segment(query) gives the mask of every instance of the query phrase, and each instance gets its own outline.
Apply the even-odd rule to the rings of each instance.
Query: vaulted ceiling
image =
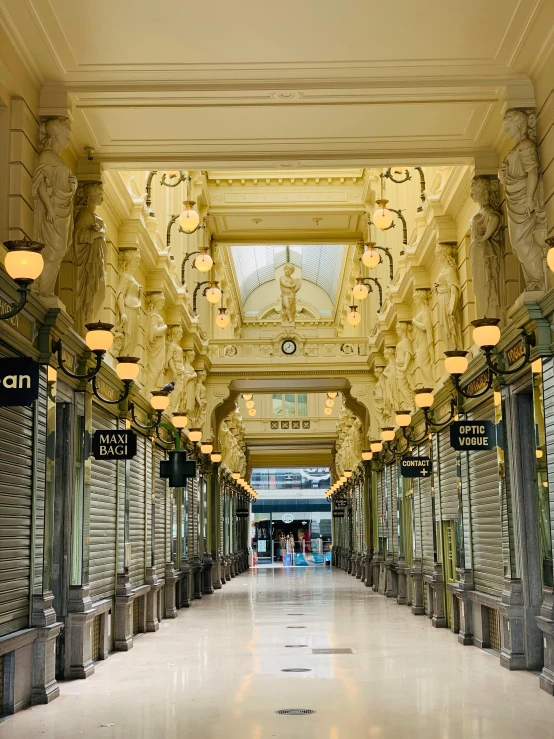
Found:
[[[487,157],[498,134],[501,109],[507,96],[512,104],[529,101],[530,86],[521,71],[528,70],[552,27],[553,2],[547,0],[467,0],[462,4],[442,0],[377,2],[354,0],[322,4],[320,0],[286,0],[273,4],[244,0],[234,4],[221,0],[204,3],[177,3],[172,0],[97,0],[88,3],[71,0],[4,0],[0,5],[0,22],[23,53],[30,71],[44,85],[42,111],[59,110],[66,92],[73,106],[76,149],[90,145],[113,167],[178,166],[213,167],[264,167],[349,166],[466,161],[475,155]]]

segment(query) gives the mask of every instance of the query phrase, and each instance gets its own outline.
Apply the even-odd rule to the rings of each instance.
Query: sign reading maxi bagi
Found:
[[[403,477],[412,478],[428,477],[432,472],[432,460],[428,457],[408,457],[410,456],[401,458],[401,474]]]
[[[100,460],[112,461],[132,459],[137,454],[137,437],[134,431],[128,430],[97,430],[92,437],[92,453],[95,459]]]
[[[481,450],[492,450],[496,444],[496,440],[495,427],[493,422],[489,420],[482,421],[457,421],[452,423],[450,427],[450,439],[451,445],[456,451]]]
[[[39,365],[28,357],[0,358],[0,406],[29,406],[38,398],[39,378]]]

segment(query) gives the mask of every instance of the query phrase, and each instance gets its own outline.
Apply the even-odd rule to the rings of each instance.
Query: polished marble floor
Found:
[[[377,595],[341,571],[318,568],[288,569],[274,568],[242,575],[173,620],[163,621],[159,633],[140,636],[129,653],[116,653],[97,665],[96,674],[87,680],[62,683],[60,697],[48,706],[34,707],[0,722],[0,739],[77,739],[89,737],[108,739],[268,739],[272,738],[355,739],[374,736],[383,739],[551,739],[554,735],[554,700],[538,688],[538,679],[534,674],[502,670],[497,657],[473,647],[460,647],[451,632],[434,629],[425,617],[413,617],[408,609]],[[352,648],[354,654],[312,655],[312,648]],[[280,716],[277,709],[304,708],[315,710],[313,715]],[[283,668],[310,668],[306,673],[284,673]],[[309,645],[301,648],[286,648],[287,644]]]

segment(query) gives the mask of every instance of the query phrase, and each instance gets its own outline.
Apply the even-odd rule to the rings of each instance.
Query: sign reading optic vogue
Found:
[[[92,453],[95,459],[100,460],[114,461],[131,459],[136,455],[137,449],[137,436],[132,430],[122,430],[118,431],[108,430],[97,430],[92,437]]]
[[[492,421],[487,420],[483,421],[461,421],[453,422],[450,427],[450,442],[452,447],[457,451],[486,450],[492,450],[496,444],[495,424]]]
[[[432,460],[428,457],[403,457],[401,460],[401,473],[403,477],[410,478],[427,478],[432,472]]]
[[[38,397],[39,375],[39,365],[31,359],[26,357],[0,359],[0,406],[30,406]]]

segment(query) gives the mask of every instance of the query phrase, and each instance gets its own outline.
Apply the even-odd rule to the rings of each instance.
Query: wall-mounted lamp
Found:
[[[396,184],[402,184],[412,179],[408,169],[395,168],[393,167],[388,169],[385,173],[381,174],[381,177],[387,178]],[[425,192],[426,186],[424,173],[422,168],[418,166],[412,168],[419,173],[420,181],[420,194],[421,204],[417,210],[418,212],[422,211],[424,203],[426,199]],[[394,174],[404,175],[402,179],[395,179]]]
[[[116,373],[124,385],[124,390],[122,395],[118,398],[114,400],[103,397],[99,392],[97,387],[96,374],[92,378],[92,391],[95,396],[104,403],[109,404],[118,404],[122,402],[129,396],[133,382],[137,378],[140,371],[139,361],[139,357],[129,357],[121,356],[116,358],[118,363],[116,367]]]
[[[370,292],[373,292],[373,284],[377,287],[379,298],[379,313],[382,309],[383,301],[383,292],[382,287],[377,278],[369,277],[356,277],[356,284],[353,289],[353,297],[361,301],[367,298]]]
[[[92,380],[100,371],[104,355],[109,350],[113,343],[114,338],[112,332],[113,324],[99,322],[86,324],[87,333],[85,337],[85,342],[96,358],[96,364],[94,368],[90,368],[85,374],[76,374],[69,370],[65,365],[62,355],[63,346],[61,339],[54,340],[52,344],[52,352],[57,355],[59,368],[68,376],[74,379]]]
[[[156,420],[151,424],[144,425],[138,421],[135,415],[135,408],[134,403],[129,403],[129,409],[133,423],[141,429],[149,431],[154,429],[158,430],[162,420],[163,413],[169,405],[169,394],[172,390],[165,390],[152,391],[151,404],[154,411],[156,411]]]
[[[197,308],[197,299],[198,293],[202,286],[207,285],[202,292],[202,295],[206,297],[211,304],[215,304],[221,301],[224,292],[218,287],[218,281],[204,280],[204,281],[196,283],[193,293],[193,311],[196,316]]]
[[[5,246],[8,250],[4,262],[5,270],[18,286],[17,291],[20,297],[18,303],[8,310],[0,315],[0,320],[8,320],[22,311],[27,302],[30,287],[41,274],[44,267],[44,261],[41,252],[45,244],[32,241],[25,237],[20,240],[5,242]]]

